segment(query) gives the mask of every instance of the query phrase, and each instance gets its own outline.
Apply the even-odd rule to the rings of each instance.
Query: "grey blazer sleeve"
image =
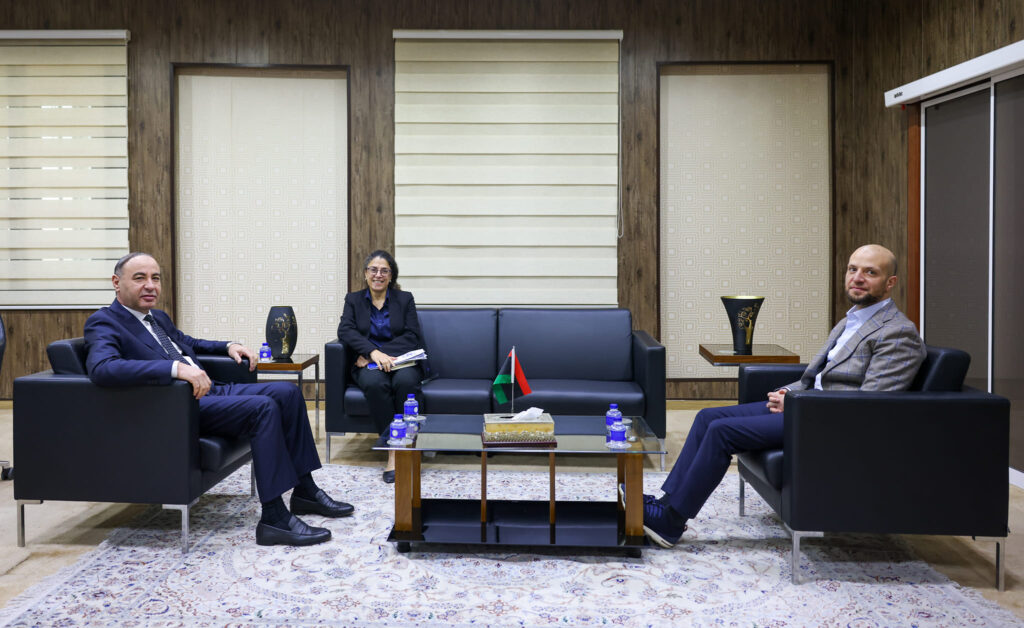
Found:
[[[906,390],[910,386],[922,363],[926,353],[923,342],[919,335],[915,326],[902,315],[880,329],[860,389],[867,391],[881,391]]]

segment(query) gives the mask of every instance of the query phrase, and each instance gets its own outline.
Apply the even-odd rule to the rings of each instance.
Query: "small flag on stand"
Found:
[[[513,346],[494,381],[492,387],[495,397],[500,405],[521,396],[531,394],[531,390],[520,364],[516,357],[515,349]]]

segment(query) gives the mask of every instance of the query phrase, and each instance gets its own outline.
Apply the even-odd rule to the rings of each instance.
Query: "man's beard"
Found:
[[[847,298],[852,305],[863,307],[867,307],[880,301],[879,297],[867,292],[859,298],[853,297],[849,290],[847,292]]]

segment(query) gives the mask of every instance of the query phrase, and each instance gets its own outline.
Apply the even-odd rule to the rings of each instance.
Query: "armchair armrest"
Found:
[[[782,515],[793,529],[877,533],[906,533],[1005,536],[1008,512],[1009,401],[999,396],[981,392],[846,392],[796,391],[787,394],[785,406]]]
[[[325,426],[328,432],[337,431],[333,426],[340,424],[345,415],[344,398],[344,393],[350,384],[350,367],[355,356],[350,356],[346,347],[339,339],[335,338],[325,344],[324,360],[325,398]]]
[[[643,391],[645,400],[645,420],[652,431],[660,438],[666,438],[666,389],[665,348],[647,332],[642,330],[633,330],[632,335],[633,378]]]
[[[200,365],[208,374],[211,380],[228,383],[253,383],[257,381],[257,370],[249,371],[249,361],[243,358],[242,363],[238,365],[231,356],[208,354],[198,354]]]
[[[753,365],[740,365],[738,373],[738,403],[742,404],[757,401],[766,401],[768,392],[798,380],[802,375],[807,366],[806,364],[782,364],[770,365],[757,364]]]
[[[14,385],[14,447],[18,465],[18,478],[14,489],[15,499],[38,499],[146,503],[188,503],[200,494],[201,476],[199,465],[199,409],[188,382],[177,381],[168,386],[145,386],[110,388],[96,386],[85,375],[61,375],[45,372],[15,379]]]

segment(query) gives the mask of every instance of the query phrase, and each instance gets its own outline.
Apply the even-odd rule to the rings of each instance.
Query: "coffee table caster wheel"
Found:
[[[642,558],[642,551],[639,549],[628,549],[627,552],[627,556],[631,558]]]
[[[399,553],[406,553],[410,552],[411,548],[411,544],[408,542],[401,542],[401,541],[397,543],[396,548]]]

